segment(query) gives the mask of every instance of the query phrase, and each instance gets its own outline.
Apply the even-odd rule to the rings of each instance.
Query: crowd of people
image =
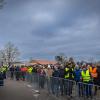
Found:
[[[68,60],[65,65],[61,64],[53,65],[41,65],[23,66],[12,66],[7,70],[9,70],[11,79],[15,79],[13,78],[15,77],[17,81],[21,80],[25,81],[28,77],[29,80],[31,75],[32,76],[34,76],[35,79],[38,79],[39,76],[39,87],[43,89],[45,87],[45,83],[47,83],[47,87],[49,92],[57,96],[59,96],[59,92],[62,95],[67,94],[65,95],[71,96],[73,91],[73,85],[76,84],[77,88],[78,95],[80,96],[80,97],[85,95],[87,97],[92,97],[92,96],[97,94],[98,86],[100,86],[100,67],[95,65],[96,64],[80,63],[75,63],[74,61]],[[6,79],[6,73],[7,69],[4,67],[0,69],[0,73],[1,72],[3,73],[3,77],[0,76],[0,81],[4,76]],[[94,84],[94,93],[92,93],[92,88]],[[32,81],[32,77],[31,76],[31,78]]]

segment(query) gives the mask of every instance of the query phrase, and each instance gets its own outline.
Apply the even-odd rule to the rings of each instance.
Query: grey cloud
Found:
[[[98,52],[100,48],[99,47],[100,39],[99,41],[100,35],[100,27],[99,29],[100,23],[100,11],[99,13],[100,5],[99,7],[100,1],[98,0],[82,0],[84,1],[76,0],[5,0],[8,2],[4,9],[0,12],[0,36],[1,34],[0,41],[1,45],[5,44],[9,40],[15,43],[20,49],[22,53],[22,58],[25,59],[29,58],[31,56],[41,58],[46,58],[50,59],[57,54],[61,52],[63,52],[67,55],[71,55],[79,57],[80,56],[91,55],[95,55],[97,51]]]

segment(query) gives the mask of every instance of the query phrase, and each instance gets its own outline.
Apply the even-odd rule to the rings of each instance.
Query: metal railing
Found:
[[[47,77],[47,76],[34,73],[33,74],[26,74],[26,76],[27,81],[34,85],[34,89],[35,88],[39,90],[44,90],[48,92],[48,93],[53,95],[59,98],[60,97],[65,97],[66,100],[66,97],[77,99],[89,99],[96,100],[100,100],[100,86],[94,85],[93,83],[89,82],[90,83],[77,82],[73,80],[71,80],[55,77]],[[28,78],[27,76],[28,75]]]
[[[12,79],[16,78],[16,80],[22,80],[27,82],[33,86],[33,88],[40,91],[43,90],[47,93],[54,96],[60,100],[66,100],[66,98],[68,98],[73,99],[73,98],[77,100],[86,100],[84,99],[88,100],[86,99],[95,100],[100,100],[100,86],[94,85],[93,83],[89,82],[90,83],[77,82],[73,80],[63,79],[65,78],[51,77],[47,77],[47,76],[35,73],[31,73],[17,72],[8,72],[7,76],[11,78]]]

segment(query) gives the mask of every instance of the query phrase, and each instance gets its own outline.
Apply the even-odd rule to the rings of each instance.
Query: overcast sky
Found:
[[[21,59],[25,60],[30,58],[31,57],[41,59],[41,58],[46,59],[53,59],[55,55],[60,54],[58,53],[63,53],[68,56],[73,56],[76,58],[81,59],[85,57],[95,57],[95,59],[98,59],[100,55],[100,0],[6,0],[6,4],[2,10],[0,10],[0,48],[9,41],[10,41],[16,45],[19,49],[21,53]]]

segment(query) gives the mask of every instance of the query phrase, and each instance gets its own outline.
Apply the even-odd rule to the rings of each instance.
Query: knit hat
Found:
[[[77,65],[76,64],[75,69],[79,69],[79,65]]]

